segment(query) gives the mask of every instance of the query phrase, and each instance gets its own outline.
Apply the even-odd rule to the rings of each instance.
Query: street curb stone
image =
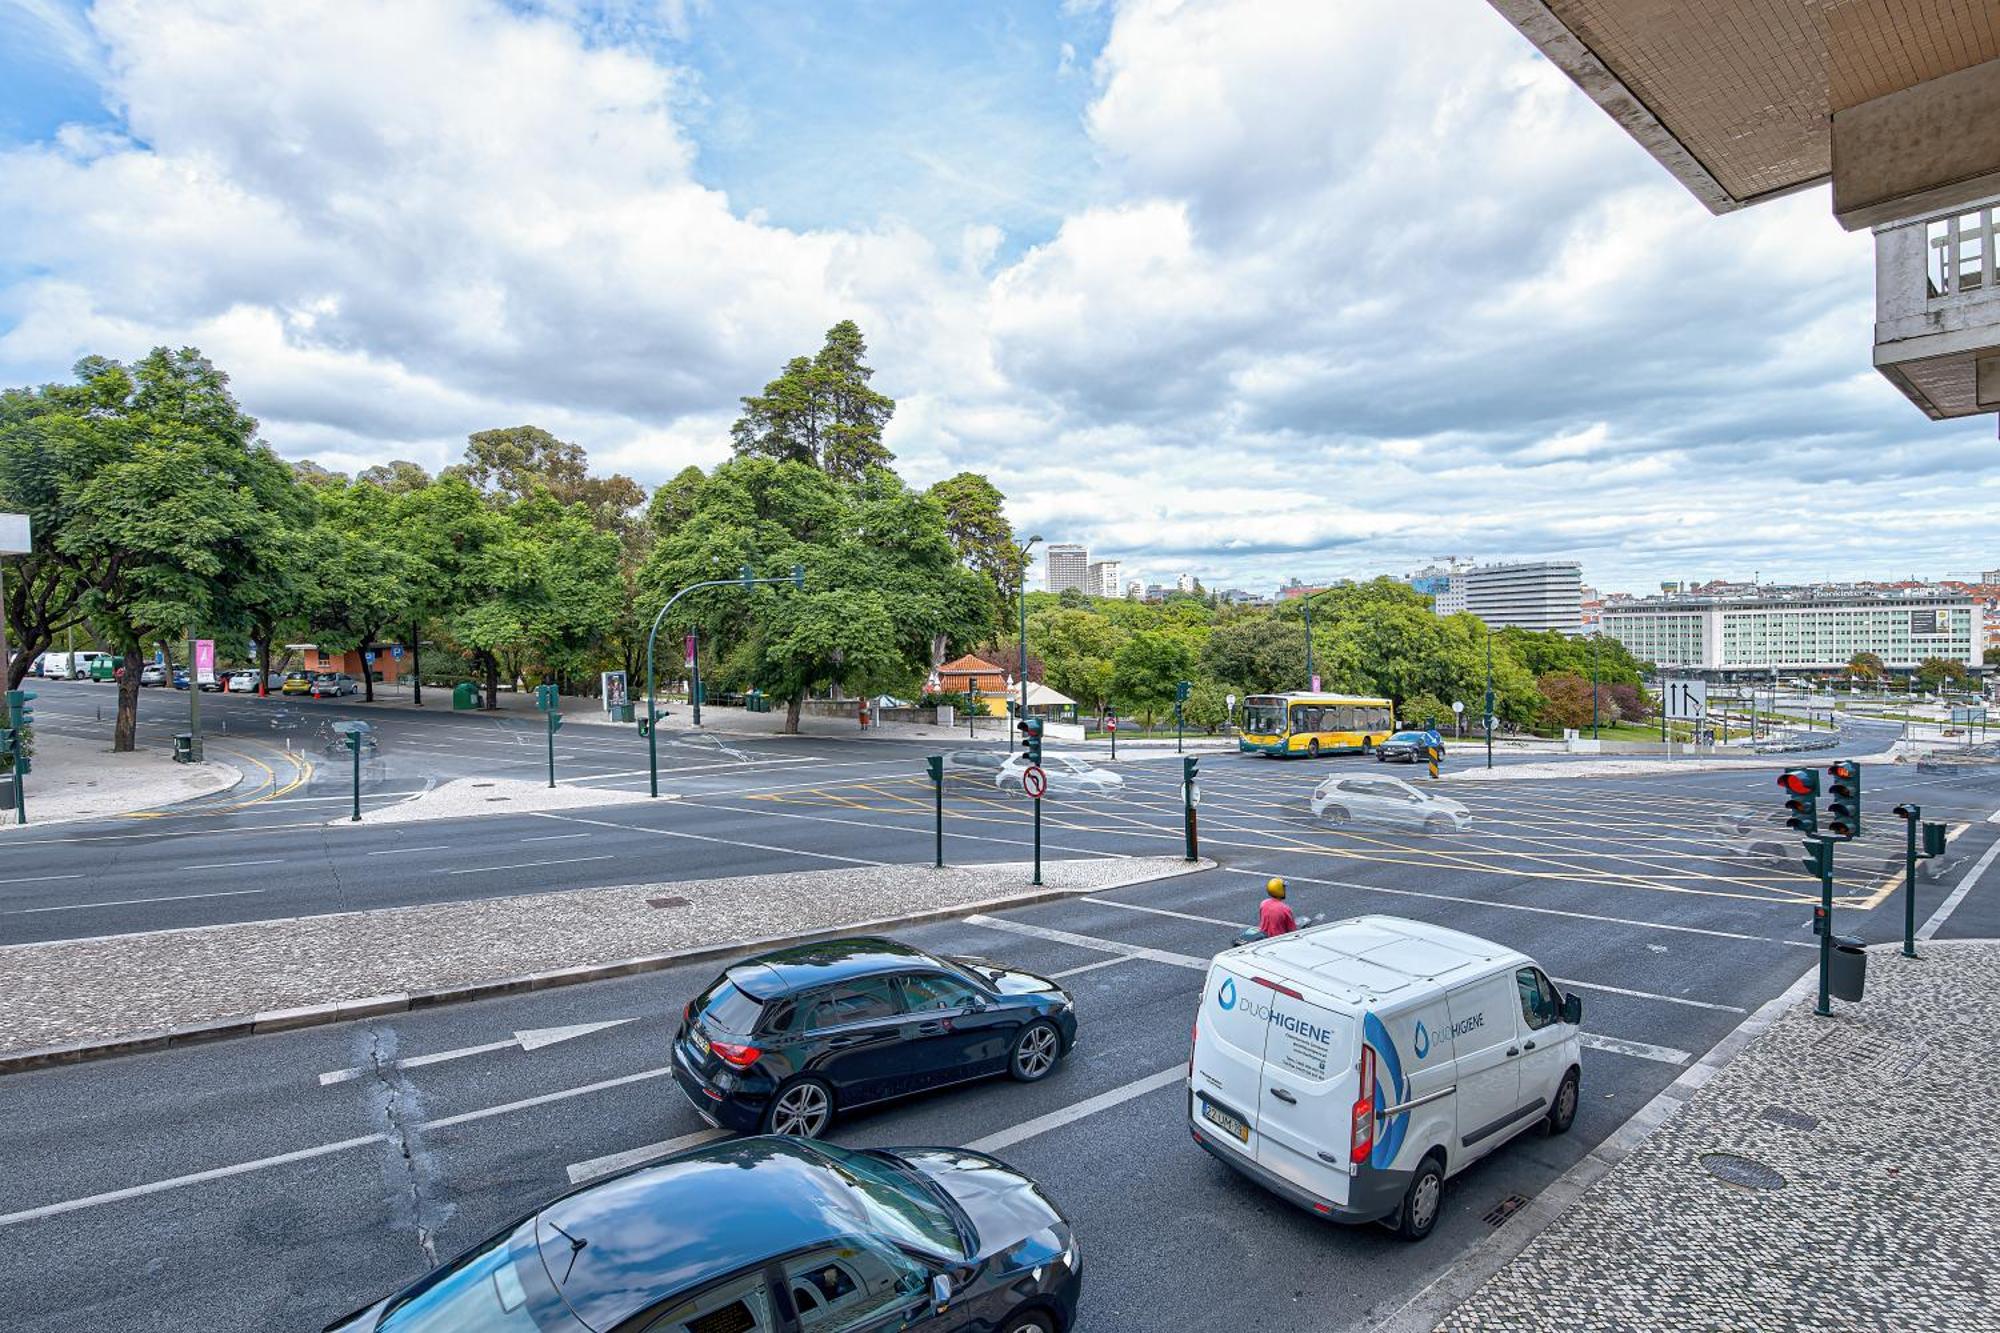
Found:
[[[0,1054],[0,1075],[297,1029],[628,976],[694,963],[877,931],[962,918],[991,911],[1013,910],[1101,891],[1089,888],[1052,888],[813,931],[703,945],[651,955],[436,988],[276,1010],[112,1037]],[[1154,882],[1213,869],[1218,863],[1204,857],[1172,873],[1106,887],[1127,887],[1134,882]]]

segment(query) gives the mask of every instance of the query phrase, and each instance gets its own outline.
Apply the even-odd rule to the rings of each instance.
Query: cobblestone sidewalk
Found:
[[[2000,1222],[2000,1032],[1989,1012],[2000,987],[2000,942],[1930,942],[1915,962],[1886,947],[1870,950],[1867,996],[1826,1019],[1813,1016],[1811,995],[1791,1006],[1666,1122],[1437,1326],[1441,1333],[1544,1330],[1879,1330],[1883,1333],[1967,1333],[2000,1329],[2000,1286],[1993,1275]]]
[[[169,805],[228,789],[241,781],[242,773],[230,764],[213,759],[199,764],[174,764],[170,751],[155,749],[113,754],[106,739],[68,736],[46,727],[40,728],[25,794],[29,829],[46,824],[97,818]],[[15,827],[11,777],[0,777],[0,828]]]
[[[259,1031],[332,1018],[276,1012],[356,1002],[363,1013],[409,1008],[412,995],[504,979],[619,966],[627,961],[930,914],[955,914],[1020,900],[1088,892],[1187,873],[1209,866],[1168,856],[1045,861],[1043,889],[1032,889],[1026,862],[951,867],[889,866],[625,886],[0,947],[0,1056],[57,1046],[131,1038],[199,1024],[264,1015]]]

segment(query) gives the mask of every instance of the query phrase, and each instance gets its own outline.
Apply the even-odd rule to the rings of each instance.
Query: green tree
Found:
[[[822,349],[812,358],[794,357],[761,394],[742,398],[744,412],[731,428],[736,455],[805,463],[841,480],[858,481],[869,468],[886,466],[894,459],[880,437],[895,408],[894,401],[869,387],[873,371],[866,363],[866,346],[859,326],[849,319],[828,330]]]
[[[1407,697],[1397,715],[1398,724],[1407,728],[1420,728],[1433,722],[1440,733],[1449,734],[1453,730],[1455,717],[1447,702],[1430,692],[1420,692]]]
[[[1885,674],[1885,666],[1880,656],[1872,652],[1856,652],[1847,663],[1846,674],[1853,678],[1872,681],[1881,679]]]
[[[1936,690],[1945,685],[1961,686],[1968,680],[1968,673],[1963,663],[1957,659],[1941,657],[1926,657],[1916,670],[1916,679],[1926,690]]]
[[[943,507],[946,531],[963,561],[993,581],[1001,616],[1017,594],[1026,563],[1016,544],[1014,530],[1003,513],[1004,495],[982,474],[962,472],[932,485],[927,493]]]
[[[2000,668],[2000,646],[1985,648],[1983,652],[1983,665],[1988,668]]]
[[[1200,651],[1200,667],[1212,678],[1238,683],[1246,693],[1271,693],[1305,686],[1305,636],[1302,622],[1262,616],[1237,620],[1215,627]]]
[[[1227,688],[1215,680],[1204,677],[1194,681],[1189,697],[1182,707],[1183,723],[1213,736],[1228,720]]]
[[[1136,712],[1150,730],[1158,717],[1170,714],[1177,683],[1192,676],[1193,654],[1181,639],[1161,631],[1142,631],[1132,635],[1118,650],[1114,660],[1114,695],[1122,704]]]
[[[374,465],[358,473],[355,478],[357,482],[371,485],[391,494],[400,494],[418,490],[430,485],[433,480],[428,471],[416,463],[401,459],[382,464]]]
[[[299,543],[298,560],[312,575],[303,581],[303,609],[314,640],[323,650],[368,652],[375,649],[392,627],[398,624],[433,574],[398,543],[399,527],[395,517],[396,498],[375,484],[358,482],[351,484],[329,484],[318,489],[319,519]],[[364,699],[373,702],[374,669],[364,668]]]

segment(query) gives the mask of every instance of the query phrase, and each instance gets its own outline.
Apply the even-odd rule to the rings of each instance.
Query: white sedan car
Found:
[[[1430,833],[1462,832],[1470,823],[1471,815],[1463,804],[1430,793],[1401,779],[1383,776],[1339,776],[1326,779],[1316,788],[1310,801],[1313,815],[1334,824],[1363,823],[1419,830]]]
[[[1047,776],[1049,794],[1108,794],[1121,791],[1125,783],[1121,774],[1092,765],[1083,759],[1068,756],[1044,755],[1042,767]],[[1000,767],[993,780],[998,789],[1017,793],[1023,791],[1022,776],[1027,765],[1020,755],[1015,754]]]

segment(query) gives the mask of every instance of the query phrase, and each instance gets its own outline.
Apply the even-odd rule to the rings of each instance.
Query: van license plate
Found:
[[[1241,1120],[1230,1114],[1217,1108],[1213,1103],[1203,1100],[1202,1105],[1202,1113],[1204,1118],[1228,1132],[1241,1142],[1248,1143],[1248,1126]]]
[[[705,1055],[711,1053],[711,1042],[698,1027],[691,1031],[690,1036],[692,1043]]]

